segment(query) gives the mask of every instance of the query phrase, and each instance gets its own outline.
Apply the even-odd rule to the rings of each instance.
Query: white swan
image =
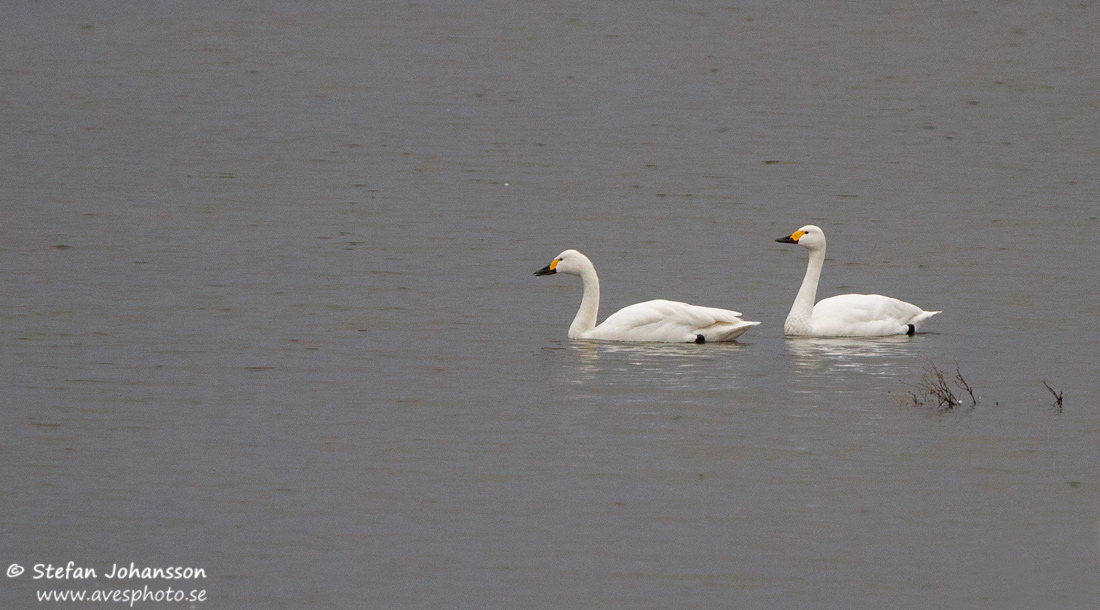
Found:
[[[784,325],[785,335],[829,337],[850,336],[877,336],[914,334],[923,322],[940,311],[925,311],[915,305],[896,299],[880,295],[848,294],[826,298],[814,304],[818,283],[826,253],[826,241],[822,229],[813,225],[807,225],[788,236],[776,239],[777,242],[798,244],[809,250],[809,261],[805,277]]]
[[[569,329],[568,336],[572,339],[590,339],[614,341],[687,342],[703,343],[734,340],[759,322],[741,320],[739,312],[664,300],[653,300],[628,306],[611,315],[602,324],[596,325],[599,303],[599,280],[594,266],[586,256],[575,250],[566,250],[557,256],[549,265],[535,272],[536,276],[563,273],[580,276],[583,284],[583,295],[579,310]]]

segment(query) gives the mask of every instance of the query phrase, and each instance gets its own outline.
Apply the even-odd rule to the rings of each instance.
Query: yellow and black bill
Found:
[[[774,241],[782,243],[790,243],[797,244],[799,239],[806,233],[800,230],[795,232],[791,235],[778,238]]]
[[[548,265],[539,270],[534,273],[535,276],[541,276],[555,274],[556,272],[555,268],[561,259],[555,259]]]

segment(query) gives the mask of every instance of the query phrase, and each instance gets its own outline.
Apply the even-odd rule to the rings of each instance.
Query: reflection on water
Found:
[[[751,346],[735,342],[695,344],[602,342],[585,340],[574,340],[565,345],[561,351],[568,357],[562,368],[569,375],[568,382],[575,384],[583,384],[598,378],[605,383],[609,381],[636,388],[659,386],[665,390],[697,386],[701,380],[719,376],[731,377],[730,367],[751,354]]]
[[[849,392],[892,390],[926,365],[936,344],[935,334],[919,334],[913,337],[901,336],[873,338],[788,338],[777,344],[718,343],[702,345],[682,344],[569,341],[552,350],[561,356],[560,369],[567,384],[583,386],[595,381],[599,386],[616,385],[632,392],[648,393],[649,398],[668,398],[674,394],[656,394],[684,389],[698,389],[702,383],[722,391],[758,383],[770,377],[770,386],[791,386],[797,392]]]
[[[824,380],[854,379],[849,375],[870,376],[861,380],[877,388],[890,387],[898,376],[919,368],[925,363],[928,334],[919,334],[914,336],[898,336],[867,338],[788,338],[786,342],[787,351],[794,365],[794,373],[804,381],[813,380],[819,387]]]
[[[707,343],[706,344],[645,342],[640,343],[579,340],[571,342],[570,348],[580,353],[597,357],[600,353],[607,354],[619,354],[641,360],[659,358],[663,360],[668,358],[703,359],[715,357],[745,349],[746,345],[735,342]]]
[[[866,338],[788,338],[787,347],[789,352],[793,354],[799,367],[808,370],[819,370],[823,366],[832,368],[853,370],[879,374],[896,364],[899,358],[910,359],[914,353],[921,351],[922,336],[901,336]]]

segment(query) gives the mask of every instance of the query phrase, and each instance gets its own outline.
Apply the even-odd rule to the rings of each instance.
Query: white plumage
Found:
[[[822,229],[813,225],[807,225],[790,235],[775,240],[782,243],[795,243],[804,247],[809,251],[809,261],[805,277],[784,326],[786,335],[797,335],[827,337],[834,336],[883,336],[915,333],[924,321],[940,311],[925,311],[915,305],[893,298],[875,294],[845,294],[824,299],[814,304],[818,284],[825,256],[826,242]]]
[[[597,326],[599,299],[599,281],[594,266],[588,258],[576,250],[565,250],[547,266],[536,272],[536,276],[566,273],[582,277],[583,293],[581,305],[569,329],[568,338],[616,341],[679,342],[709,342],[732,341],[760,322],[742,321],[739,312],[660,299],[636,304],[624,308],[613,314]]]

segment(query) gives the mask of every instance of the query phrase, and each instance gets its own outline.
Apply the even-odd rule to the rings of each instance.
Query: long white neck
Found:
[[[569,329],[568,336],[573,339],[582,338],[596,327],[600,296],[599,280],[594,266],[588,264],[579,274],[582,280],[583,294],[580,307]]]
[[[806,273],[801,286],[785,323],[784,329],[786,334],[793,335],[809,333],[819,280],[825,257],[825,246],[818,249],[809,250],[809,259]]]

